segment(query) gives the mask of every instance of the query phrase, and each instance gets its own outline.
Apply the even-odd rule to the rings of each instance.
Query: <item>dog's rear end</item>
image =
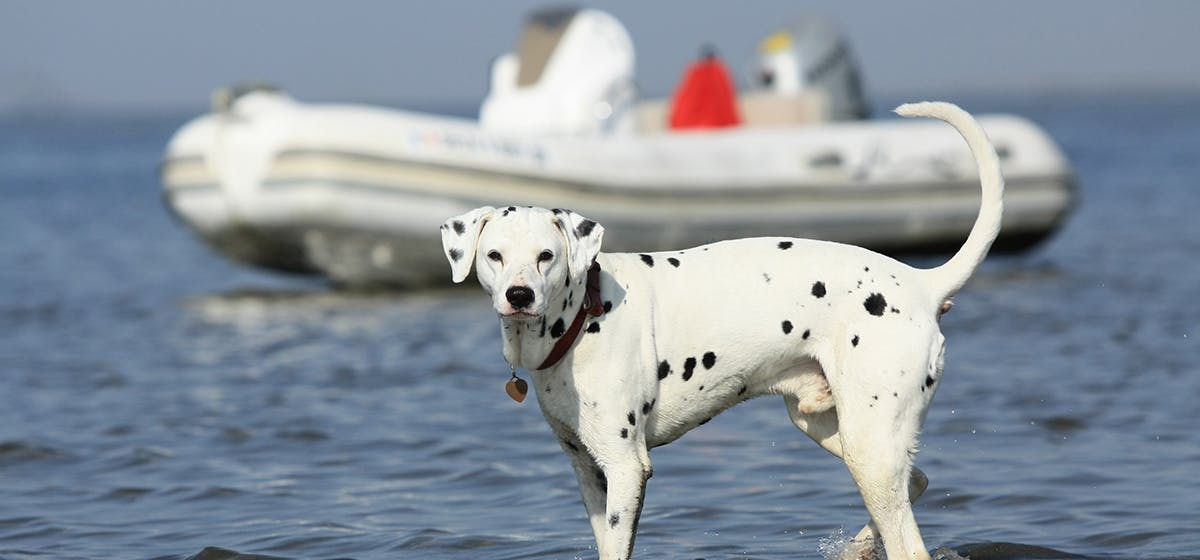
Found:
[[[859,351],[869,336],[892,337],[897,331],[880,321],[857,321],[848,344],[844,340],[822,362],[835,402],[835,409],[814,415],[788,409],[795,423],[828,450],[844,459],[861,492],[873,521],[858,534],[866,549],[881,537],[889,559],[929,559],[910,506],[927,486],[927,477],[912,465],[920,428],[944,367],[944,339],[936,322],[952,306],[951,298],[963,287],[985,257],[1001,228],[1004,183],[995,149],[980,126],[971,115],[951,103],[927,102],[899,106],[896,112],[906,117],[931,117],[951,124],[965,139],[978,167],[982,193],[980,211],[966,242],[947,263],[930,270],[914,270],[928,297],[906,328],[918,330],[875,351]],[[863,306],[870,314],[902,312],[882,303],[882,297],[864,300]],[[903,347],[904,342],[913,342],[913,335],[927,344]]]

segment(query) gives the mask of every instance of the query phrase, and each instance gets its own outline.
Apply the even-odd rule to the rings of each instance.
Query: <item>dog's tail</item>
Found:
[[[998,157],[994,148],[983,129],[969,113],[953,104],[942,102],[924,102],[900,105],[894,112],[906,117],[931,117],[944,121],[953,126],[966,141],[974,157],[979,173],[982,189],[982,199],[979,213],[966,241],[954,256],[944,264],[928,271],[930,285],[939,299],[946,301],[961,289],[985,257],[1000,230],[1003,208],[1004,181],[1000,170]]]

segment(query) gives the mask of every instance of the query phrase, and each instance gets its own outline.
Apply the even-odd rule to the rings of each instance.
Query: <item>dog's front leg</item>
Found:
[[[577,477],[579,488],[598,548],[605,537],[608,527],[606,523],[607,493],[607,478],[605,473],[599,466],[572,430],[559,422],[549,421],[558,438],[561,446],[571,462]]]
[[[630,559],[643,501],[646,483],[651,474],[648,456],[643,444],[625,441],[615,446],[594,443],[590,449],[571,429],[559,422],[550,421],[564,451],[570,459],[578,480],[579,487],[593,532],[601,560]],[[603,461],[603,465],[593,456],[595,452]]]
[[[606,506],[606,517],[607,531],[603,539],[598,539],[601,560],[627,560],[632,557],[634,542],[643,504],[646,484],[651,472],[648,464],[643,464],[641,458],[646,453],[639,453],[633,448],[630,453],[608,458],[604,466],[608,486]]]

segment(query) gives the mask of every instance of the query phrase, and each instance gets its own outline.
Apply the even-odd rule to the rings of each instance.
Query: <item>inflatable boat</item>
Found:
[[[966,236],[979,208],[979,185],[972,158],[953,129],[939,122],[862,118],[866,108],[846,43],[827,23],[809,21],[767,37],[750,72],[752,88],[726,96],[722,123],[706,124],[705,104],[712,104],[713,95],[684,107],[683,87],[671,100],[638,100],[633,83],[633,43],[619,22],[601,11],[544,11],[531,16],[516,52],[497,57],[491,72],[491,89],[476,120],[366,106],[302,103],[269,86],[217,90],[213,112],[186,123],[169,142],[160,171],[168,208],[217,251],[240,262],[281,271],[322,274],[341,284],[420,286],[449,280],[437,229],[444,219],[478,206],[530,205],[571,208],[606,225],[606,251],[673,250],[726,238],[766,235],[809,237],[856,244],[891,253],[955,249]],[[1054,231],[1072,208],[1074,192],[1071,168],[1054,142],[1033,123],[1012,115],[982,115],[978,118],[998,149],[1007,183],[1005,216],[997,250],[1028,248]],[[713,63],[712,52],[696,64]]]

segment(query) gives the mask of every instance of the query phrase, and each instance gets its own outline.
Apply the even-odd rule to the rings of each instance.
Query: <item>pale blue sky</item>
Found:
[[[402,2],[359,0],[331,2],[110,0],[93,2],[45,0],[0,0],[0,113],[29,109],[173,110],[204,111],[213,87],[248,79],[277,82],[301,100],[381,102],[393,105],[474,105],[484,96],[488,64],[495,55],[512,48],[525,11],[547,2],[442,0]],[[757,0],[736,2],[619,0],[586,4],[612,12],[628,26],[638,52],[638,81],[645,95],[667,95],[702,43],[714,43],[740,79],[760,37],[803,14],[828,15],[845,29],[863,67],[868,92],[877,95],[949,96],[982,92],[1017,96],[1136,89],[1183,89],[1200,93],[1200,0],[923,0],[886,2]]]

